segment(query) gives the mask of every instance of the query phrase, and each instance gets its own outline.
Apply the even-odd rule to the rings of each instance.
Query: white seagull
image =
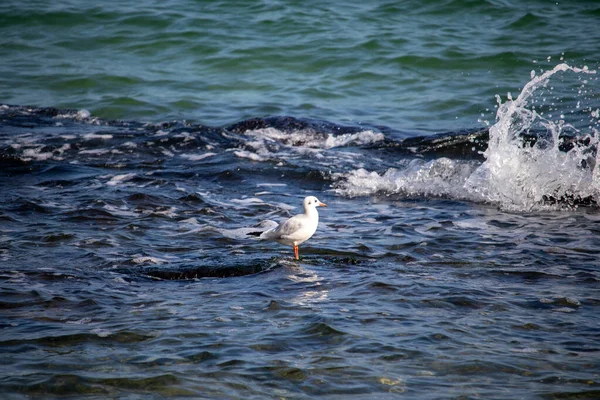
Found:
[[[259,232],[250,232],[248,235],[258,236],[260,240],[268,240],[275,241],[284,245],[293,246],[295,259],[299,260],[299,253],[298,246],[313,236],[317,229],[319,217],[316,207],[320,206],[327,207],[314,196],[308,196],[303,201],[304,213],[296,215],[276,226],[265,231]],[[276,224],[272,221],[264,221],[260,224],[264,226],[266,222]]]

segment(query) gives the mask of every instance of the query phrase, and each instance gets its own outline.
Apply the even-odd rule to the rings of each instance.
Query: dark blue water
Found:
[[[564,193],[539,202],[537,210],[511,211],[517,205],[471,200],[445,189],[464,182],[463,173],[479,174],[486,158],[472,147],[489,148],[491,130],[397,139],[401,132],[382,132],[290,118],[256,119],[216,128],[179,123],[154,125],[129,122],[107,122],[63,110],[4,107],[1,120],[0,297],[3,360],[0,385],[7,397],[74,397],[315,398],[385,398],[397,393],[420,398],[594,397],[597,393],[598,335],[600,218],[595,197]],[[291,248],[249,239],[244,230],[266,218],[278,220],[299,212],[303,195],[317,194],[326,204],[316,236],[301,246],[301,259],[295,262]],[[371,175],[361,181],[369,195],[356,197],[356,174]],[[430,192],[416,190],[428,178]],[[574,155],[564,145],[559,153]]]
[[[192,2],[176,0],[159,4],[3,3],[0,8],[0,238],[0,397],[10,399],[43,398],[137,398],[276,399],[498,398],[594,399],[600,397],[600,230],[599,115],[597,3],[462,1],[351,4],[307,2]],[[296,261],[291,248],[247,237],[248,229],[265,219],[279,221],[301,212],[302,198],[313,194],[324,202],[316,235],[300,246],[300,260]]]

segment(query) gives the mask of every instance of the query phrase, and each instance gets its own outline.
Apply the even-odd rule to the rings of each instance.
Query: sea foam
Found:
[[[511,209],[524,210],[538,208],[548,203],[548,199],[565,200],[568,204],[570,200],[592,199],[598,203],[599,186],[597,167],[598,121],[588,122],[593,111],[589,108],[566,121],[565,114],[569,113],[571,104],[563,103],[564,81],[575,78],[578,99],[577,105],[589,100],[581,91],[581,76],[596,74],[586,68],[575,68],[563,63],[539,76],[535,76],[526,84],[518,97],[502,103],[498,100],[497,122],[490,128],[490,138],[485,155],[486,160],[469,178],[464,185],[465,189],[474,196],[479,195],[485,200]],[[565,137],[579,137],[570,150],[560,149]],[[522,133],[537,135],[535,143],[529,143],[523,140]],[[550,84],[551,79],[556,81],[557,89]]]
[[[238,157],[260,162],[299,156],[308,156],[318,159],[326,159],[326,151],[335,148],[349,146],[362,146],[372,144],[384,140],[384,134],[369,130],[348,134],[337,135],[321,133],[310,129],[287,132],[274,128],[262,128],[264,129],[249,130],[244,133],[244,149],[238,149],[233,152]]]
[[[600,121],[593,100],[585,85],[598,84],[597,72],[584,68],[575,68],[563,63],[537,76],[532,73],[532,78],[523,88],[519,96],[513,99],[510,93],[503,104],[497,95],[498,107],[495,124],[490,127],[488,148],[484,153],[485,161],[479,165],[468,161],[441,158],[430,161],[419,160],[398,160],[398,168],[390,168],[383,172],[369,171],[361,168],[346,172],[334,174],[334,189],[336,193],[350,197],[376,194],[412,196],[443,197],[495,204],[505,209],[526,210],[554,207],[574,206],[579,202],[600,203],[600,174],[597,167],[597,151]],[[572,140],[570,149],[563,148],[565,138]],[[569,101],[570,97],[575,97],[576,101]]]

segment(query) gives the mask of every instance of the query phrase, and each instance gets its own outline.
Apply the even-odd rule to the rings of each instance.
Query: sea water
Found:
[[[0,244],[0,392],[4,398],[394,398],[596,398],[599,390],[600,202],[597,152],[600,109],[596,28],[600,8],[593,2],[457,1],[349,4],[342,2],[192,2],[177,0],[165,3],[5,2],[0,5]],[[293,260],[292,248],[248,238],[246,234],[264,219],[280,221],[302,211],[300,202],[309,194],[325,203],[316,235],[300,247],[300,261]]]

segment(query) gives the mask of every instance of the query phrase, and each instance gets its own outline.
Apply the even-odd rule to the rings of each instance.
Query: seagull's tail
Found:
[[[246,236],[256,237],[261,239],[265,239],[267,234],[276,229],[278,225],[276,222],[270,220],[261,221],[261,222],[254,227],[247,229]]]

